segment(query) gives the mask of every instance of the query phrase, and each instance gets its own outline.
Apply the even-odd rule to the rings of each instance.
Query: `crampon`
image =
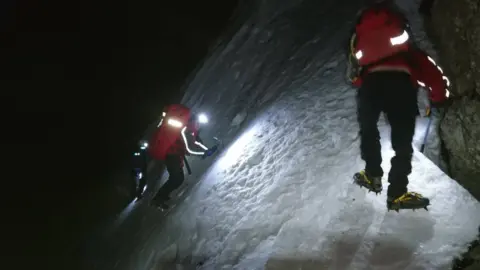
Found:
[[[354,183],[369,190],[369,192],[374,192],[378,195],[383,189],[381,179],[381,177],[369,177],[364,170],[363,170],[358,173],[356,173],[353,177]]]
[[[426,198],[419,194],[414,192],[406,192],[406,193],[395,199],[387,199],[387,207],[388,211],[393,210],[397,211],[397,212],[401,209],[410,209],[414,211],[417,209],[422,209],[422,208],[428,211],[427,207],[431,204],[428,198]]]

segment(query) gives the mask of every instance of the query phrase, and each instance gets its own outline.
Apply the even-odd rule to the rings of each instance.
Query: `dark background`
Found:
[[[186,77],[206,55],[209,47],[225,29],[239,0],[175,1],[159,1],[145,0],[81,2],[63,1],[21,1],[5,0],[0,5],[2,40],[1,60],[2,118],[3,192],[7,214],[2,223],[7,233],[3,243],[17,266],[24,264],[38,267],[48,262],[48,269],[73,269],[79,254],[73,247],[84,239],[98,222],[113,210],[111,192],[115,186],[115,174],[128,166],[131,152],[146,128],[161,112],[163,105],[169,102],[178,102],[183,94],[179,91]]]

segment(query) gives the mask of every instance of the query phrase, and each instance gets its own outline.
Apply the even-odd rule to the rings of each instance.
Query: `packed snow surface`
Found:
[[[128,219],[138,219],[137,230],[120,234],[112,245],[114,262],[100,269],[162,269],[169,262],[187,265],[198,265],[199,269],[449,269],[452,259],[462,253],[476,236],[480,222],[480,205],[470,194],[422,154],[415,150],[409,188],[431,198],[430,210],[388,212],[385,205],[386,191],[377,196],[351,183],[353,174],[364,167],[359,155],[358,125],[356,119],[355,91],[344,82],[344,44],[354,16],[362,1],[333,0],[329,1],[261,1],[244,25],[226,46],[220,46],[204,64],[190,84],[184,102],[199,111],[208,111],[212,125],[203,131],[204,137],[218,136],[225,139],[227,146],[215,160],[192,162],[192,169],[199,174],[188,179],[193,187],[186,199],[166,218],[143,202]],[[382,136],[383,169],[388,172],[392,155],[388,127],[382,119],[379,125]],[[419,149],[425,131],[426,119],[419,117],[414,143]],[[402,6],[410,16],[416,16],[415,1],[403,1]],[[128,248],[122,237],[135,239]],[[421,34],[418,24],[414,19],[412,28]],[[384,178],[384,190],[389,186]]]
[[[409,189],[420,192],[431,199],[430,211],[416,211],[386,212],[386,193],[376,196],[352,184],[352,174],[363,168],[359,157],[354,92],[346,88],[308,87],[278,99],[232,144],[204,176],[196,193],[168,221],[166,229],[171,233],[161,241],[167,247],[174,242],[178,247],[180,257],[191,256],[205,261],[202,269],[294,269],[300,265],[309,269],[449,269],[453,256],[459,255],[476,235],[480,221],[479,203],[465,190],[420,153],[415,152]],[[390,157],[394,154],[390,148],[387,129],[382,126],[384,168],[388,171]]]

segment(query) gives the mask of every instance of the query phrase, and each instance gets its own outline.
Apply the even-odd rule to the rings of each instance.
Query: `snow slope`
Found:
[[[453,257],[459,255],[476,235],[480,221],[480,208],[478,202],[423,155],[415,152],[410,188],[431,198],[432,206],[429,212],[421,211],[387,212],[385,208],[385,193],[377,197],[353,185],[351,181],[352,174],[363,167],[359,159],[355,99],[355,91],[343,82],[343,52],[341,46],[352,23],[344,20],[353,15],[357,9],[337,9],[344,1],[327,2],[306,1],[288,6],[285,1],[277,1],[284,10],[279,9],[270,21],[254,16],[224,49],[213,55],[193,81],[185,102],[200,110],[211,109],[219,129],[211,132],[231,139],[244,123],[245,130],[203,177],[200,184],[188,199],[168,220],[163,229],[170,233],[160,238],[160,248],[174,249],[176,260],[202,261],[204,269],[293,269],[298,266],[327,269],[448,269]],[[388,172],[391,155],[388,128],[381,122],[384,168]],[[420,118],[414,145],[419,146],[423,137],[425,120]],[[160,253],[156,259],[159,263],[168,259],[167,254]],[[414,6],[403,6],[414,12]],[[267,8],[271,2],[263,5],[264,13]],[[221,132],[230,124],[229,132]]]
[[[230,42],[213,53],[191,82],[184,102],[199,111],[208,111],[214,124],[202,132],[203,137],[220,136],[230,145],[216,160],[192,162],[192,169],[200,174],[207,168],[184,202],[173,211],[167,219],[162,219],[156,211],[142,204],[128,217],[131,224],[136,217],[138,231],[129,232],[138,240],[129,250],[110,255],[117,260],[111,269],[170,269],[161,267],[171,261],[191,265],[202,263],[201,269],[300,269],[373,269],[448,269],[453,257],[459,255],[476,236],[480,222],[480,205],[467,191],[447,176],[421,153],[415,151],[410,188],[431,198],[430,211],[416,211],[386,212],[386,191],[378,197],[352,184],[352,175],[364,166],[359,157],[358,128],[356,117],[355,90],[344,83],[344,45],[355,14],[363,1],[335,0],[275,0],[259,1],[256,10]],[[390,168],[389,160],[392,155],[389,142],[389,130],[383,119],[380,124],[385,172]],[[425,119],[419,119],[414,146],[419,147],[423,138]],[[416,9],[413,1],[403,1],[402,6],[415,16]],[[113,249],[125,248],[125,242],[120,236],[111,245]],[[104,266],[97,269],[110,269]]]
[[[416,151],[410,188],[421,192],[432,199],[431,212],[419,211],[387,212],[385,206],[385,192],[377,197],[360,189],[351,182],[352,173],[362,168],[358,153],[358,147],[354,92],[346,87],[329,88],[332,83],[342,84],[340,76],[322,77],[314,83],[306,83],[303,89],[282,96],[264,112],[214,165],[201,181],[200,186],[184,205],[169,219],[165,229],[171,233],[160,241],[166,247],[173,243],[177,245],[177,258],[190,256],[204,262],[204,269],[264,269],[294,269],[300,265],[309,269],[447,269],[454,255],[458,255],[476,235],[480,221],[480,209],[477,201],[421,154]],[[389,158],[393,155],[386,138],[383,142],[384,169],[389,169]],[[385,130],[382,137],[387,138]]]

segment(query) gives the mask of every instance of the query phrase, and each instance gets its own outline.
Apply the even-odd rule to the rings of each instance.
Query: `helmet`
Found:
[[[139,141],[139,146],[141,150],[144,150],[148,148],[148,142],[144,140],[140,140],[142,141]]]
[[[208,117],[203,113],[192,113],[189,121],[192,123],[203,124],[207,124],[209,121]]]

